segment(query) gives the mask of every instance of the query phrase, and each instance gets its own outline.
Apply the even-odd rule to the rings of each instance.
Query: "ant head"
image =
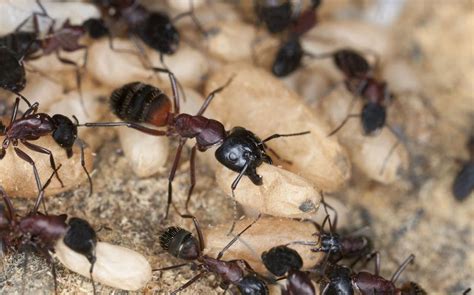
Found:
[[[246,295],[265,295],[269,294],[269,291],[266,283],[260,278],[255,275],[251,274],[248,274],[243,277],[238,283],[238,288],[241,294]]]
[[[320,287],[321,293],[324,289],[326,294],[354,294],[352,283],[351,275],[351,271],[349,268],[335,264],[329,264],[327,266],[325,274],[329,280],[329,281],[321,284]]]
[[[421,286],[414,282],[408,282],[404,284],[400,289],[402,295],[408,295],[412,294],[419,295],[426,295],[428,294]]]
[[[169,227],[160,235],[159,239],[161,247],[175,257],[187,260],[194,260],[198,258],[201,251],[198,242],[191,232],[179,227]]]
[[[322,252],[329,253],[338,253],[341,251],[341,247],[342,247],[339,235],[335,233],[331,233],[329,234],[325,233],[320,235],[321,249]]]
[[[261,176],[257,175],[256,168],[264,162],[272,163],[270,157],[265,153],[263,143],[261,139],[251,132],[241,127],[234,127],[228,134],[221,146],[215,151],[215,156],[219,162],[231,170],[236,172],[240,172],[244,169],[246,169],[244,174],[250,177],[253,183],[261,186],[262,182]]]
[[[19,92],[23,90],[26,84],[25,71],[24,67],[22,63],[17,56],[17,54],[8,48],[4,47],[0,47],[0,63],[2,67],[0,71],[0,88],[2,88],[14,92]]]
[[[371,69],[371,68],[367,60],[360,54],[356,51],[351,49],[342,49],[335,52],[333,56],[333,60],[337,68],[342,72],[343,72],[346,77],[355,78],[360,78],[366,76]]]
[[[163,54],[171,54],[175,53],[178,48],[180,37],[179,33],[176,28],[171,21],[169,17],[165,14],[157,12],[152,12],[148,17],[141,27],[138,29],[137,33],[141,39],[143,41],[149,46]]]
[[[92,227],[87,221],[79,218],[71,218],[68,223],[69,227],[63,239],[65,245],[67,245],[70,249],[83,255],[92,263],[95,262],[95,247],[97,243],[97,238],[95,230]]]
[[[386,119],[386,109],[382,104],[369,102],[364,105],[362,110],[361,117],[363,129],[366,135],[372,135],[376,131],[381,129],[385,125]]]
[[[109,34],[109,30],[108,29],[105,25],[104,21],[101,19],[94,18],[90,18],[85,21],[82,25],[92,39],[98,39],[105,36]]]
[[[69,118],[63,115],[57,114],[52,117],[52,119],[56,127],[52,134],[54,140],[63,148],[70,149],[73,145],[77,137],[77,125],[72,122]]]
[[[302,58],[304,53],[303,49],[299,41],[299,38],[292,38],[285,43],[278,51],[276,57],[272,66],[272,72],[275,76],[279,77],[283,77],[288,75],[298,68],[301,63]]]
[[[286,29],[290,24],[292,20],[292,14],[293,14],[291,1],[284,1],[280,5],[279,3],[263,4],[257,4],[255,8],[257,15],[260,20],[264,22],[267,28],[270,33],[278,33]],[[272,1],[262,1],[265,2],[274,2]]]
[[[298,252],[286,246],[277,246],[272,248],[267,252],[263,252],[261,256],[263,262],[267,269],[273,274],[277,276],[282,276],[290,270],[293,269],[299,270],[303,266],[303,262],[301,257]]]

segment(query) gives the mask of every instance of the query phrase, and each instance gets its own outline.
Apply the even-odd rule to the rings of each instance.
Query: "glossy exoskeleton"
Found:
[[[77,139],[77,122],[75,125],[68,117],[58,114],[51,116],[45,113],[37,113],[39,104],[36,102],[27,109],[20,118],[17,118],[20,99],[18,97],[15,102],[11,119],[9,125],[3,126],[0,122],[0,136],[4,136],[3,142],[0,148],[0,160],[4,158],[7,149],[11,144],[17,156],[31,165],[34,173],[38,191],[41,191],[41,181],[34,160],[26,153],[18,147],[19,143],[34,152],[45,154],[49,156],[51,168],[55,171],[56,177],[62,186],[62,182],[58,175],[53,154],[50,150],[30,142],[45,136],[51,135],[55,142],[66,151],[68,158],[72,157],[73,152],[72,148]],[[90,186],[90,193],[92,193],[92,182],[89,174],[85,166],[83,144],[79,139],[81,151],[81,164],[87,176]],[[35,206],[34,214],[37,210],[37,206]]]
[[[185,218],[192,218],[198,235],[198,240],[193,236],[191,232],[179,227],[169,227],[164,230],[160,236],[160,246],[166,251],[173,256],[191,262],[158,269],[154,269],[161,271],[168,270],[188,265],[194,265],[193,269],[199,270],[199,273],[182,286],[170,294],[175,294],[185,289],[200,278],[207,273],[213,273],[220,278],[222,282],[221,286],[226,290],[231,285],[235,285],[242,294],[248,294],[261,295],[269,294],[268,288],[265,281],[259,277],[245,260],[235,260],[225,261],[221,260],[226,250],[230,248],[240,236],[258,220],[256,220],[245,228],[232,239],[215,258],[209,256],[202,253],[204,246],[203,236],[198,222],[196,218],[190,215],[181,215]]]
[[[464,161],[461,169],[456,176],[452,186],[452,190],[453,194],[458,201],[462,201],[466,199],[470,195],[471,195],[474,189],[474,136],[471,136],[468,142],[467,146],[469,153],[470,157],[468,161]]]
[[[349,268],[335,264],[329,264],[326,268],[325,275],[327,279],[322,281],[320,285],[322,295],[335,294],[361,294],[365,295],[374,294],[410,294],[408,293],[403,293],[402,288],[397,288],[395,284],[403,270],[414,260],[415,256],[411,255],[402,263],[393,275],[389,281],[379,275],[379,265],[380,261],[377,252],[376,254],[377,259],[376,261],[375,274],[364,271],[353,273]],[[412,289],[408,289],[409,292]]]
[[[22,61],[23,57],[19,58],[17,54],[8,48],[6,47],[0,46],[0,88],[4,89],[13,93],[14,93],[20,97],[31,106],[28,100],[22,95],[20,93],[25,87],[26,83],[25,72],[24,66]]]
[[[273,274],[280,277],[286,275],[287,282],[286,287],[282,290],[282,294],[295,295],[316,295],[314,286],[307,272],[300,271],[303,265],[303,261],[298,252],[286,246],[282,245],[271,248],[270,250],[262,253],[261,258],[266,268]]]
[[[90,277],[92,278],[93,268],[96,260],[95,249],[97,242],[96,232],[87,221],[79,218],[70,218],[67,223],[67,214],[55,215],[45,215],[38,213],[31,213],[23,217],[18,217],[10,199],[2,187],[0,187],[0,191],[7,210],[8,211],[0,210],[0,237],[6,251],[17,251],[25,245],[33,246],[35,250],[44,255],[52,266],[55,290],[57,289],[56,275],[55,268],[50,252],[54,252],[55,246],[59,239],[63,239],[64,244],[72,250],[85,256],[91,264],[90,271]],[[93,289],[95,295],[95,286],[92,279]],[[44,186],[40,194],[44,194]],[[50,178],[45,185],[45,187],[49,184]]]
[[[195,183],[195,156],[196,150],[205,151],[211,147],[218,146],[214,156],[220,163],[239,174],[232,184],[232,196],[240,180],[244,175],[248,176],[255,185],[262,185],[262,177],[256,173],[256,168],[264,162],[272,163],[271,158],[267,155],[265,142],[280,137],[301,135],[309,132],[290,134],[275,134],[263,140],[260,139],[250,131],[242,127],[236,127],[227,132],[222,123],[218,121],[204,117],[203,114],[216,94],[223,90],[231,81],[231,79],[224,85],[216,89],[209,94],[198,112],[194,115],[179,112],[179,97],[176,80],[173,74],[166,69],[154,68],[155,71],[168,73],[170,78],[173,91],[174,110],[171,111],[172,104],[168,96],[159,89],[153,86],[138,82],[129,83],[115,90],[111,96],[111,107],[113,111],[123,122],[85,123],[85,127],[103,127],[126,126],[154,136],[174,136],[179,138],[179,144],[169,177],[168,188],[168,201],[166,215],[167,217],[172,200],[172,184],[179,162],[182,150],[187,139],[196,138],[196,145],[192,148],[190,160],[191,183],[186,204],[187,208]],[[141,123],[146,123],[159,127],[167,127],[167,130],[159,130],[146,127]]]
[[[172,19],[165,13],[156,11],[150,11],[144,6],[140,4],[135,0],[94,0],[93,3],[97,5],[102,12],[102,16],[108,29],[113,32],[118,30],[114,28],[125,27],[126,34],[136,36],[147,45],[157,51],[161,54],[161,59],[163,59],[163,54],[167,55],[175,53],[178,49],[180,38],[179,33],[174,24],[179,19],[185,16],[190,16],[200,31],[203,32],[202,28],[194,14],[191,0],[190,5],[190,11],[181,14]]]

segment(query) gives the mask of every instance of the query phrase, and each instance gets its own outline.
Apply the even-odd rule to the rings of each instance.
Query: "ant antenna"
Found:
[[[221,259],[225,252],[226,251],[239,239],[241,235],[257,222],[260,219],[261,215],[260,213],[252,223],[251,223],[240,232],[224,247],[219,253],[216,258],[217,260]]]
[[[304,135],[311,133],[311,131],[306,131],[297,133],[283,134],[274,134],[268,137],[261,142],[263,143],[267,142],[276,138],[285,137],[299,136]]]
[[[393,275],[391,279],[391,282],[395,284],[395,283],[398,279],[400,275],[405,269],[408,265],[408,264],[413,262],[415,258],[415,255],[411,254],[410,254],[408,258],[402,263]]]
[[[91,196],[93,192],[93,183],[90,175],[85,165],[85,160],[84,153],[85,143],[79,138],[76,139],[80,147],[81,157],[81,165],[83,168],[83,169],[87,176],[89,184],[89,196]],[[79,123],[79,121],[75,115],[72,116],[76,123],[76,127],[82,126]]]

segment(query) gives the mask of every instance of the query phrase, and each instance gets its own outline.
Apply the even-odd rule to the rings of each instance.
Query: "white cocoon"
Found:
[[[114,288],[133,291],[143,288],[152,276],[152,270],[150,265],[144,256],[134,251],[124,247],[118,246],[103,242],[98,242],[96,248],[96,254],[97,260],[94,266],[93,273],[93,277],[94,281]],[[90,262],[82,255],[72,250],[64,244],[61,238],[56,245],[55,250],[55,255],[65,267],[85,277],[89,278]]]

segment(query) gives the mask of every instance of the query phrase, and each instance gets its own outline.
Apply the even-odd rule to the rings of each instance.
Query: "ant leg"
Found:
[[[39,193],[42,189],[42,186],[38,171],[37,170],[36,165],[32,158],[27,154],[23,151],[17,147],[14,147],[15,153],[23,160],[27,162],[31,165],[32,165],[35,177],[36,184],[37,184],[38,191]]]
[[[196,149],[196,145],[194,145],[191,151],[190,162],[190,186],[188,192],[188,194],[185,205],[185,209],[189,214],[188,206],[196,183],[195,172],[195,163]]]
[[[235,190],[242,177],[243,177],[249,165],[249,163],[247,162],[236,178],[231,185],[231,193],[233,205],[233,222],[228,234],[229,235],[232,233],[235,227],[236,221],[238,220],[237,203],[235,195]]]
[[[174,23],[178,21],[180,19],[187,16],[191,17],[192,20],[199,32],[205,36],[206,37],[208,33],[207,32],[203,27],[202,25],[195,15],[194,10],[193,0],[190,0],[190,10],[186,12],[180,14],[174,17],[174,18],[172,21],[172,23]]]
[[[216,258],[218,260],[220,260],[226,251],[239,239],[241,235],[257,222],[260,219],[261,215],[262,214],[259,214],[254,221],[247,226],[234,237],[218,254]]]
[[[182,150],[187,139],[181,139],[177,148],[176,154],[174,159],[173,166],[172,166],[168,180],[168,198],[165,219],[169,218],[168,217],[170,206],[172,203],[172,183],[174,179],[176,171],[178,167],[179,162]]]
[[[89,197],[92,195],[93,191],[93,185],[91,177],[85,165],[84,149],[85,145],[83,141],[81,139],[77,139],[77,141],[80,147],[80,149],[81,157],[80,155],[81,161],[81,165],[83,169],[86,174],[89,184]]]
[[[405,269],[408,265],[408,264],[413,262],[415,258],[415,255],[411,254],[407,257],[407,258],[399,267],[392,276],[391,280],[390,281],[395,284],[398,279],[400,275]]]
[[[328,220],[331,233],[334,233],[337,227],[337,219],[338,221],[337,211],[330,205],[325,201],[323,192],[322,191],[320,192],[322,203],[324,207],[325,212],[327,215]],[[327,209],[329,208],[334,214],[334,220],[335,221],[331,222],[330,215]]]
[[[76,126],[81,127],[79,126],[91,127],[114,127],[125,126],[129,128],[135,129],[150,135],[157,136],[166,136],[167,132],[165,131],[148,128],[136,123],[130,122],[98,122],[96,123],[91,123],[79,124]]]
[[[197,233],[198,235],[199,244],[201,252],[203,249],[204,251],[204,240],[200,225],[196,217],[192,215],[188,214],[181,215],[181,214],[179,215],[183,218],[188,218],[192,219]]]
[[[310,133],[310,131],[305,131],[303,132],[296,133],[284,134],[274,134],[268,137],[262,141],[263,143],[267,142],[276,138],[285,137],[289,137],[296,136],[305,135]]]
[[[347,122],[349,119],[353,118],[360,117],[360,114],[350,114],[346,116],[346,117],[343,121],[337,128],[330,132],[327,136],[329,137],[333,135],[339,131]]]
[[[205,270],[203,271],[202,271],[198,274],[192,278],[187,282],[179,288],[170,293],[173,295],[176,294],[179,292],[180,292],[188,287],[198,280],[205,274],[209,271]]]
[[[45,148],[31,143],[25,140],[22,140],[21,143],[31,150],[35,151],[36,152],[49,155],[50,165],[51,167],[55,172],[57,180],[60,182],[62,188],[64,185],[57,172],[57,170],[54,158],[52,152],[48,149]]]
[[[32,214],[36,214],[36,213],[38,210],[41,202],[43,205],[43,209],[46,215],[47,215],[47,211],[46,206],[44,200],[44,196],[45,190],[49,185],[50,184],[52,179],[56,173],[61,167],[62,165],[60,164],[56,170],[52,173],[43,186],[41,191],[39,193],[36,201],[32,211]]]
[[[24,118],[29,115],[35,114],[38,110],[39,104],[38,102],[35,102],[32,106],[23,113],[22,118]]]
[[[366,256],[366,260],[364,266],[368,264],[368,262],[374,258],[375,256],[375,263],[374,274],[378,276],[380,272],[380,255],[379,251],[375,251]]]
[[[3,199],[8,211],[10,218],[10,220],[14,221],[16,218],[15,211],[10,198],[7,194],[3,187],[0,186],[0,194],[2,195]]]
[[[185,263],[171,266],[162,268],[158,268],[152,269],[153,273],[155,271],[164,271],[178,268],[192,264],[194,263],[190,262],[192,263],[187,262],[189,263]]]
[[[221,86],[214,90],[209,94],[199,110],[196,114],[197,116],[202,115],[205,111],[216,94],[217,94],[226,88],[232,81],[235,77],[235,75],[232,75],[227,81],[224,85]]]
[[[59,61],[65,64],[67,64],[75,67],[76,78],[76,82],[77,90],[79,94],[80,102],[82,108],[87,117],[88,113],[84,103],[83,95],[82,90],[81,67],[75,62],[69,59],[65,58],[60,55],[59,50],[56,50],[56,55]],[[84,67],[87,60],[87,48],[83,47],[85,48],[85,58],[83,67]]]
[[[171,71],[166,68],[164,68],[152,67],[151,69],[156,72],[167,73],[169,77],[172,88],[174,104],[174,112],[179,114],[180,110],[179,95],[177,84],[178,84],[175,76]]]
[[[379,174],[382,174],[384,171],[389,159],[394,152],[396,148],[397,148],[401,141],[401,135],[398,134],[394,128],[387,124],[385,124],[385,125],[391,133],[395,136],[397,140],[393,146],[390,149],[387,155],[384,160],[381,168],[379,172]]]
[[[12,122],[16,119],[19,107],[19,100],[18,96],[15,100],[14,106],[13,109],[11,118],[10,122],[10,126]]]

